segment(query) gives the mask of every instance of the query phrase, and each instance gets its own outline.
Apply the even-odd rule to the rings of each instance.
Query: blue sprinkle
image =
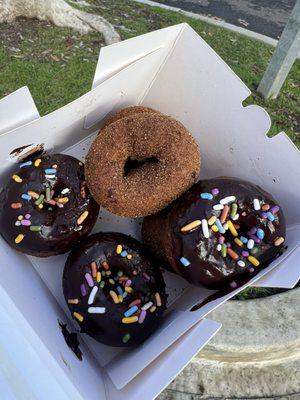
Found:
[[[201,193],[200,196],[202,199],[212,200],[213,199],[213,195],[210,193]]]
[[[120,295],[123,295],[123,291],[121,287],[119,286],[118,285],[117,290]]]
[[[240,236],[240,240],[245,244],[249,241],[248,240],[246,237],[242,236]]]
[[[126,257],[128,253],[126,252],[128,251],[124,250],[121,252],[121,256],[124,257]]]
[[[264,231],[262,229],[258,228],[256,234],[259,239],[263,239],[265,234],[264,235]]]
[[[275,219],[274,215],[270,212],[266,212],[268,213],[266,215],[269,221],[274,221]]]
[[[20,163],[20,168],[26,167],[27,166],[31,166],[32,165],[32,161],[29,161],[25,162],[21,164]]]
[[[185,267],[186,267],[190,265],[190,263],[186,258],[182,257],[181,256],[180,261]]]
[[[225,234],[225,230],[219,219],[216,219],[215,224],[218,228],[219,232],[223,234],[224,232]]]
[[[129,317],[133,315],[138,309],[138,307],[136,306],[132,306],[134,307],[129,308],[124,314],[125,317]]]
[[[21,195],[22,199],[30,201],[32,198],[33,197],[27,194],[23,194]]]
[[[45,169],[45,173],[48,174],[52,175],[50,174],[56,174],[57,170],[55,169]]]
[[[123,299],[127,297],[128,296],[128,292],[124,291],[123,295],[122,293]]]

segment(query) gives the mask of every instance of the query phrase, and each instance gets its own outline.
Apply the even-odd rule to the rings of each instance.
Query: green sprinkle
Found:
[[[131,334],[127,333],[123,336],[122,340],[124,344],[128,342],[129,341],[131,336],[129,335]]]
[[[40,226],[35,226],[31,225],[30,228],[31,231],[36,232],[37,232],[41,231],[42,227]]]
[[[120,277],[124,276],[123,275],[123,272],[121,271],[119,271],[117,275]]]
[[[35,205],[40,205],[44,200],[45,196],[44,195],[40,195],[38,199],[35,201]]]
[[[47,201],[51,200],[51,196],[50,187],[47,187],[46,190],[46,199]]]
[[[221,251],[222,257],[226,257],[227,253],[227,246],[224,244],[222,244]]]
[[[250,252],[252,255],[257,253],[258,252],[258,248],[256,247],[253,248],[253,250],[252,248]]]
[[[102,280],[99,285],[101,289],[102,288],[103,289],[105,284],[106,283]]]
[[[236,216],[238,207],[236,203],[233,203],[231,206],[231,208],[230,217],[233,218]]]

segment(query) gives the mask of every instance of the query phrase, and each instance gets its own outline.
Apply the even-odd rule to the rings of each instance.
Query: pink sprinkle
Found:
[[[223,244],[225,240],[226,239],[222,236],[221,235],[218,239],[218,243],[221,244]]]
[[[243,252],[242,250],[242,256],[244,257],[248,257],[249,256],[249,252],[244,250]]]
[[[254,235],[257,231],[257,229],[258,228],[254,227],[250,229],[249,234],[250,234]]]
[[[270,213],[276,214],[279,210],[279,206],[275,205],[277,206],[272,207],[270,211],[272,212]]]
[[[234,289],[237,288],[237,283],[234,281],[233,280],[230,284],[230,287]]]
[[[28,220],[25,219],[21,220],[21,225],[26,226],[30,226],[31,224],[32,223]]]
[[[64,204],[56,202],[56,204],[59,208],[63,208],[64,206]]]
[[[31,217],[31,215],[30,214],[26,214],[25,217],[25,219],[30,219]]]
[[[141,324],[144,322],[147,312],[144,310],[142,310],[139,316],[139,318],[138,323]]]
[[[87,282],[90,287],[93,287],[94,285],[93,279],[91,275],[88,273],[86,273],[85,276]]]
[[[51,198],[53,197],[55,192],[53,191],[55,190],[51,190],[50,194]]]
[[[213,188],[211,192],[214,196],[219,194],[219,189],[217,188],[214,188],[214,190]]]
[[[125,284],[126,287],[127,285],[127,287],[131,285],[132,283],[132,281],[131,280],[127,280]]]
[[[258,237],[254,235],[249,232],[248,233],[249,238],[253,239],[255,243],[259,244],[261,241]]]
[[[144,272],[143,274],[144,278],[148,281],[150,281],[150,276],[146,273]]]
[[[225,244],[227,245],[226,246],[229,248],[231,247],[231,243],[229,242]]]
[[[86,296],[87,292],[84,284],[81,284],[80,287],[81,292],[82,296]]]

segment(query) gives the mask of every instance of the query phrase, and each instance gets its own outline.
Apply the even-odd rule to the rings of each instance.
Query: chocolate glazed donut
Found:
[[[101,130],[91,147],[87,155],[85,172],[88,186],[96,201],[110,211],[116,214],[129,217],[138,217],[151,214],[160,210],[165,207],[187,189],[196,181],[200,168],[200,157],[197,143],[183,125],[174,119],[156,112],[143,112],[118,119]]]
[[[285,221],[282,211],[270,194],[266,192],[259,187],[248,182],[232,178],[216,178],[198,182],[186,193],[165,210],[157,214],[144,219],[142,230],[143,241],[151,247],[164,260],[168,262],[172,269],[193,284],[205,286],[212,289],[233,289],[265,267],[282,251],[285,235]]]
[[[121,347],[136,345],[145,341],[158,326],[166,306],[165,284],[160,270],[153,257],[148,253],[143,245],[134,239],[120,233],[98,233],[83,240],[79,246],[71,252],[65,266],[63,277],[63,289],[66,301],[73,317],[79,324],[82,332],[86,333],[98,341],[107,345]]]
[[[2,188],[0,195],[0,230],[1,234],[8,244],[18,251],[38,257],[45,257],[64,253],[70,250],[73,245],[90,232],[98,216],[99,207],[91,196],[85,183],[83,163],[71,156],[60,154],[54,154],[21,163],[16,171],[10,178],[6,186]]]

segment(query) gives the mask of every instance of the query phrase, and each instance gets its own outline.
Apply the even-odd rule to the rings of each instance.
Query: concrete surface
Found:
[[[201,351],[158,398],[160,400],[247,399],[300,399],[300,288],[262,299],[242,301],[229,301],[210,314],[209,318],[222,322],[223,327],[210,343]]]
[[[278,39],[282,31],[290,13],[295,3],[295,0],[156,0],[157,2],[180,8],[184,10],[221,19],[232,24],[237,25],[273,38]]]

